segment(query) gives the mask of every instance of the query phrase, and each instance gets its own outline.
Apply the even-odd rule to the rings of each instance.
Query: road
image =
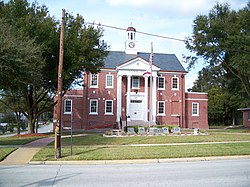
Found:
[[[53,123],[48,124],[50,125],[43,125],[38,128],[38,133],[44,133],[53,132]],[[8,134],[0,135],[0,138],[9,137],[16,135],[16,133],[12,133],[14,134]],[[25,134],[29,132],[25,131],[23,132],[21,132],[21,134]]]
[[[235,187],[250,187],[250,159],[243,159],[241,160],[230,160],[191,162],[184,162],[153,164],[135,164],[113,165],[36,165],[14,166],[0,166],[0,187],[10,186],[14,187],[17,186],[21,187],[28,186],[64,186],[105,187],[116,186],[123,187],[160,187],[164,186],[197,187],[226,187],[230,186]]]

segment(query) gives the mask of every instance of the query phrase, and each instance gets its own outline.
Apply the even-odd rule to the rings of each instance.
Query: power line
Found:
[[[172,40],[183,42],[186,42],[184,41],[186,40],[182,39],[171,37],[164,36],[150,33],[146,32],[138,31],[135,32],[146,35],[160,38]],[[98,24],[93,22],[85,22],[85,24],[90,25],[94,25],[98,26],[105,27],[113,29],[126,31],[127,29],[119,27],[107,25],[99,23]],[[13,18],[16,19],[27,19],[25,18]],[[58,17],[53,17],[56,18]],[[6,18],[9,19],[11,18]],[[13,19],[12,17],[11,19]]]
[[[138,33],[151,36],[162,38],[167,39],[174,40],[182,42],[186,42],[185,41],[184,39],[180,39],[172,37],[163,36],[161,35],[153,34],[145,32],[139,31],[135,31]],[[92,22],[94,23],[89,22],[85,22],[86,24],[91,25],[95,25],[109,28],[119,30],[126,30],[124,31],[128,30],[123,28],[107,25],[106,25],[99,23],[99,24]]]

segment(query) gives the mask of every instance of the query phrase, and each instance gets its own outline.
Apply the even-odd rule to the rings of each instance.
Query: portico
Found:
[[[156,90],[157,72],[160,68],[153,66],[152,69],[152,85],[150,85],[150,80],[151,78],[149,74],[143,75],[145,73],[149,66],[148,62],[143,59],[138,57],[122,65],[117,67],[117,122],[119,122],[122,115],[122,110],[124,107],[128,121],[139,120],[146,122],[150,121],[150,114],[152,115],[151,122],[155,123],[156,115]],[[126,90],[122,90],[122,85],[125,76],[126,82]],[[122,106],[123,99],[125,99],[126,106]],[[125,97],[122,96],[122,93],[125,93]],[[150,93],[152,93],[152,96],[150,100]],[[151,112],[149,111],[151,107]],[[142,82],[142,85],[139,83]],[[149,90],[152,89],[152,92]]]

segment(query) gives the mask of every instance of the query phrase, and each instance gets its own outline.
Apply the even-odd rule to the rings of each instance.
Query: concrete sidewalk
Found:
[[[101,164],[133,164],[138,163],[136,164],[147,163],[158,163],[175,162],[179,162],[202,161],[214,160],[233,159],[250,159],[250,155],[234,156],[205,157],[183,158],[178,158],[156,159],[147,159],[125,160],[110,160],[76,161],[31,161],[34,155],[42,148],[46,146],[50,143],[54,141],[54,137],[49,137],[47,138],[39,139],[24,145],[20,147],[15,151],[10,154],[7,158],[0,163],[0,165],[16,165],[37,164],[41,164],[52,165],[59,164],[57,165],[72,164],[78,164],[83,165],[88,164],[92,165]],[[250,141],[231,141],[227,142],[207,142],[185,143],[180,143],[158,144],[141,144],[119,145],[110,145],[110,147],[117,146],[161,146],[184,145],[193,145],[198,144],[196,145],[207,144],[218,144],[237,143],[250,142]]]
[[[23,165],[28,164],[35,154],[42,148],[49,144],[50,142],[54,141],[54,137],[51,137],[47,138],[39,139],[24,145],[16,150],[17,151],[12,152],[6,159],[1,162],[0,161],[0,165]]]

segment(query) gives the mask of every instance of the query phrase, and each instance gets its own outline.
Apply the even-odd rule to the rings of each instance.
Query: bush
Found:
[[[138,126],[130,126],[127,128],[134,128],[135,133],[138,133]]]

